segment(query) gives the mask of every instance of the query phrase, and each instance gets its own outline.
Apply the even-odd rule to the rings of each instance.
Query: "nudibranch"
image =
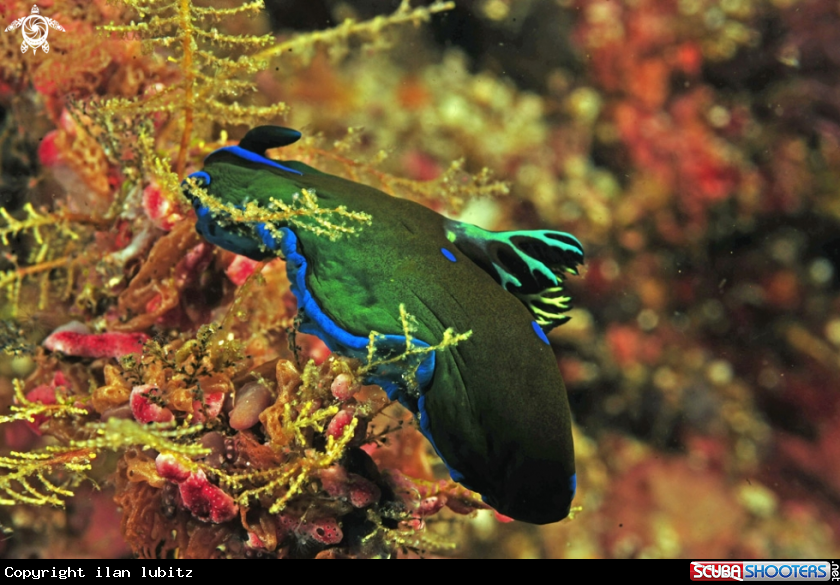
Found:
[[[541,525],[567,517],[576,486],[569,403],[546,332],[567,320],[569,298],[563,295],[564,277],[584,261],[581,243],[568,233],[547,230],[492,232],[447,218],[419,204],[317,170],[297,161],[276,161],[265,157],[266,149],[289,145],[301,137],[299,131],[264,125],[250,130],[237,146],[222,147],[206,157],[203,169],[189,176],[221,205],[208,205],[193,194],[188,181],[183,188],[197,211],[197,231],[213,244],[257,260],[280,256],[285,258],[291,288],[297,299],[300,331],[318,336],[334,353],[367,361],[370,332],[381,332],[375,343],[376,357],[398,356],[406,347],[400,306],[417,319],[412,342],[428,348],[439,342],[447,329],[473,334],[452,347],[425,353],[420,364],[398,366],[393,363],[369,369],[365,382],[377,384],[416,415],[421,430],[447,466],[452,479],[481,494],[485,502],[506,516]],[[369,214],[373,222],[354,235],[333,241],[295,223],[271,224],[234,220],[226,209],[242,209],[249,203],[271,210],[277,200],[292,206],[304,189],[316,195],[319,206]]]

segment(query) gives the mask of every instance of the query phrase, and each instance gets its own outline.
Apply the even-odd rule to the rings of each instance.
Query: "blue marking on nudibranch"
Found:
[[[570,478],[570,489],[573,499],[576,492],[576,485],[577,487],[576,478],[576,474],[573,474]]]
[[[365,361],[367,354],[368,338],[354,335],[338,326],[334,321],[323,312],[306,286],[306,277],[307,259],[297,251],[297,237],[290,228],[279,228],[283,235],[280,245],[280,251],[286,259],[288,275],[292,291],[297,299],[298,309],[311,323],[301,325],[301,332],[317,335],[333,352],[346,351]],[[432,379],[435,366],[435,352],[430,352],[417,369],[416,379],[421,390],[427,387]],[[405,337],[400,335],[380,335],[377,340],[396,347],[405,347]],[[393,379],[383,377],[384,385],[395,385],[397,376]],[[413,338],[413,343],[420,347],[429,347],[427,343]]]
[[[205,186],[209,186],[211,183],[211,178],[209,174],[203,171],[198,171],[189,175],[188,178],[201,179],[205,181]]]
[[[452,262],[456,262],[457,260],[453,253],[448,250],[445,248],[441,248],[441,252],[448,260]]]
[[[297,300],[298,312],[304,319],[299,328],[301,332],[316,335],[334,352],[365,361],[367,357],[368,338],[354,335],[338,326],[331,318],[324,313],[306,286],[306,276],[307,260],[297,249],[297,237],[290,228],[279,228],[283,235],[279,248],[286,260],[287,275],[290,282],[290,287]],[[416,380],[422,394],[417,401],[421,431],[447,466],[452,479],[470,489],[464,482],[464,475],[449,465],[438,450],[431,433],[429,414],[425,408],[425,397],[422,393],[431,383],[435,368],[435,352],[430,352],[416,370]],[[390,400],[396,399],[411,411],[409,400],[401,391],[402,372],[399,368],[365,377],[364,383],[380,385],[386,392]],[[380,335],[376,340],[401,348],[405,348],[406,338],[401,335]],[[269,231],[261,224],[257,229],[264,241]],[[427,343],[415,338],[412,343],[421,347],[429,347]]]
[[[263,244],[272,251],[277,251],[281,245],[277,241],[274,236],[264,223],[260,223],[256,225],[256,232],[260,237]]]
[[[208,156],[212,156],[217,153],[222,152],[227,152],[235,155],[243,159],[265,165],[280,169],[284,171],[299,175],[303,175],[302,172],[280,164],[256,153],[242,148],[238,146],[228,146],[216,150]]]
[[[550,345],[550,343],[545,333],[536,321],[532,321],[531,325],[537,335],[545,344]]]

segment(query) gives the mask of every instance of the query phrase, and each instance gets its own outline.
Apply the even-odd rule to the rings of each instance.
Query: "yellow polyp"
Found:
[[[167,405],[173,409],[183,412],[191,413],[193,410],[193,404],[194,398],[191,389],[183,388],[178,388],[171,392],[167,401],[166,400]]]
[[[124,458],[127,464],[126,474],[129,482],[145,482],[157,488],[161,488],[165,484],[166,480],[157,473],[155,461],[151,459],[135,449],[131,449],[126,452]]]
[[[571,507],[568,515],[564,522],[571,521],[575,520],[576,515],[584,511],[584,506],[574,506]]]
[[[100,414],[111,408],[127,403],[129,399],[131,389],[119,383],[113,383],[95,389],[92,394],[92,403],[95,410]]]

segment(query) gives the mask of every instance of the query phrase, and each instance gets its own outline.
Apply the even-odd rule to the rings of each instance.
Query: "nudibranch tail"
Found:
[[[569,317],[563,314],[570,309],[570,297],[564,295],[563,281],[567,274],[579,275],[577,266],[584,262],[583,246],[573,235],[564,232],[545,230],[493,232],[462,222],[446,220],[447,238],[451,241],[474,262],[488,273],[506,290],[517,297],[532,314],[540,327],[546,332],[568,321]]]
[[[361,359],[368,382],[377,384],[416,415],[422,431],[447,466],[453,479],[482,494],[486,502],[507,516],[538,524],[558,521],[568,514],[577,483],[567,395],[546,332],[565,321],[570,299],[564,294],[564,279],[583,262],[583,247],[572,235],[548,230],[492,232],[448,219],[423,206],[317,170],[296,161],[275,161],[265,157],[265,150],[294,143],[301,135],[286,128],[256,127],[239,144],[212,152],[184,188],[196,208],[196,229],[212,243],[255,259],[285,257],[291,288],[297,299],[302,332],[318,336],[336,353]],[[292,207],[310,193],[317,193],[318,201],[347,213],[372,218],[371,225],[337,242],[275,211],[277,205]],[[405,314],[413,315],[409,341],[418,349],[413,360],[392,359],[409,344]],[[441,343],[452,331],[472,333],[454,345]]]

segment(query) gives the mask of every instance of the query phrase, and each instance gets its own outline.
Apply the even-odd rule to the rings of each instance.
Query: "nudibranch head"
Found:
[[[265,126],[251,130],[237,147],[226,147],[209,154],[202,170],[190,176],[216,203],[194,196],[198,231],[214,244],[257,260],[279,255],[285,259],[292,290],[297,299],[301,331],[319,336],[334,352],[367,362],[370,333],[376,331],[374,359],[399,354],[406,347],[402,309],[415,318],[411,343],[429,351],[417,353],[414,358],[367,369],[367,382],[381,385],[392,400],[398,400],[417,415],[420,428],[449,469],[452,478],[482,495],[486,502],[508,517],[539,524],[558,521],[568,514],[576,485],[570,414],[566,392],[546,332],[567,320],[569,298],[564,295],[564,279],[584,261],[581,243],[569,234],[549,230],[492,232],[446,218],[414,202],[392,197],[375,189],[318,171],[297,161],[275,161],[265,157],[265,150],[293,143],[301,134],[285,128]],[[317,195],[319,206],[342,208],[371,216],[372,224],[353,237],[334,241],[289,222],[233,221],[233,211],[254,204],[269,209],[278,201],[291,206],[304,191]],[[443,350],[432,350],[449,330],[472,333],[468,338]]]

